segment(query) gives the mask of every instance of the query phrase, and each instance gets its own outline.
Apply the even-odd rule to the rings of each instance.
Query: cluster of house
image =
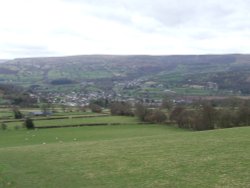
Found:
[[[102,91],[99,91],[95,92],[86,93],[82,92],[74,92],[66,93],[58,92],[40,93],[37,94],[32,96],[35,97],[39,100],[42,98],[46,99],[47,102],[53,104],[62,104],[68,106],[88,106],[90,102],[91,101],[96,100],[102,98],[106,98],[110,99],[114,96],[112,94],[108,94]]]
[[[68,106],[88,106],[92,100],[104,99],[120,101],[127,101],[133,104],[138,102],[142,102],[149,105],[160,106],[162,101],[153,99],[148,95],[143,95],[139,98],[135,96],[127,95],[127,89],[134,89],[139,88],[143,90],[143,88],[157,88],[164,93],[173,95],[176,93],[169,89],[165,89],[163,85],[156,82],[142,79],[133,79],[135,80],[120,82],[114,82],[114,89],[111,91],[103,91],[99,90],[95,91],[84,91],[64,93],[65,92],[58,92],[38,93],[32,96],[38,99],[45,98],[49,103],[56,104],[60,104]],[[200,89],[206,89],[217,90],[219,86],[215,83],[211,82],[207,82],[206,84],[202,85],[185,85],[185,87]],[[93,83],[85,82],[87,83],[81,83],[86,86]],[[187,102],[182,100],[180,101],[172,101],[178,103]]]
[[[198,85],[196,84],[185,84],[184,87],[187,87],[195,89],[206,89],[213,90],[217,91],[218,89],[218,84],[213,82],[206,82],[206,83]]]
[[[124,89],[135,89],[140,87],[144,81],[143,79],[135,79],[130,81],[118,82],[116,81],[114,82],[115,86],[116,87]]]

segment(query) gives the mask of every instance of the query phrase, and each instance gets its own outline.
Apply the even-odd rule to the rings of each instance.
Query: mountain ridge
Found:
[[[48,57],[24,58],[19,58],[5,62],[0,64],[0,83],[10,83],[27,87],[34,85],[40,85],[44,91],[47,87],[52,90],[59,90],[53,83],[60,83],[62,89],[69,88],[73,85],[81,90],[83,86],[78,84],[92,81],[94,90],[102,90],[106,87],[110,90],[120,90],[119,83],[124,85],[128,88],[139,80],[142,85],[148,81],[152,81],[163,87],[162,91],[170,89],[176,92],[183,91],[182,93],[194,87],[206,88],[207,83],[211,82],[218,85],[219,91],[225,91],[235,93],[250,94],[250,54],[215,54],[211,55],[207,54],[199,55],[104,55],[101,54],[97,55],[82,55],[70,56]],[[201,91],[202,93],[209,94],[214,94],[218,91],[208,92]]]

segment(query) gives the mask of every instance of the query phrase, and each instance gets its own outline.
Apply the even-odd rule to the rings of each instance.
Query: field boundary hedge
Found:
[[[46,126],[35,126],[36,129],[41,129],[56,128],[60,128],[75,127],[91,126],[102,126],[117,125],[138,125],[147,124],[151,124],[153,123],[143,122],[138,122],[134,123],[95,123],[81,124],[65,125],[58,125],[48,126],[50,125]]]
[[[34,118],[30,118],[34,121],[41,120],[49,120],[64,119],[71,119],[84,118],[88,118],[103,117],[112,116],[109,114],[101,114],[99,115],[85,115],[69,116],[53,117],[48,117]],[[6,120],[0,121],[0,122],[5,123],[18,122],[22,122],[26,119],[20,119],[16,120],[17,119],[13,120]]]

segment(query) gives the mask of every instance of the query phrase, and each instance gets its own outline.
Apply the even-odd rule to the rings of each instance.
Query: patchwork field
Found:
[[[118,124],[122,123],[126,124],[137,123],[140,121],[136,118],[132,117],[128,117],[122,116],[124,117],[116,116],[101,116],[100,114],[100,117],[96,116],[97,117],[90,117],[74,118],[66,117],[66,119],[60,119],[38,120],[34,119],[34,124],[36,127],[40,127],[47,126],[45,127],[56,126],[65,126],[76,125],[80,125],[103,124],[107,123],[108,124],[116,123]],[[20,129],[23,125],[23,120],[18,120],[20,121],[16,121],[7,123],[6,124],[9,129],[12,129],[19,125]]]
[[[249,187],[250,183],[250,142],[249,138],[250,132],[250,128],[246,127],[211,131],[197,132],[188,131],[162,125],[124,125],[118,126],[85,127],[35,130],[29,131],[23,129],[0,131],[0,187],[23,187],[27,188],[52,187],[128,187],[229,187]]]

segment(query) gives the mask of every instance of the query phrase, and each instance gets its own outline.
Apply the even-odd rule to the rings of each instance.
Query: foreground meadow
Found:
[[[0,187],[22,187],[26,188],[53,187],[101,187],[105,188],[116,187],[203,187],[249,187],[250,183],[250,139],[249,141],[250,129],[249,127],[209,131],[197,132],[188,131],[162,125],[123,125],[121,126],[83,127],[71,128],[45,129],[28,131],[23,129],[19,130],[12,130],[0,131]]]

